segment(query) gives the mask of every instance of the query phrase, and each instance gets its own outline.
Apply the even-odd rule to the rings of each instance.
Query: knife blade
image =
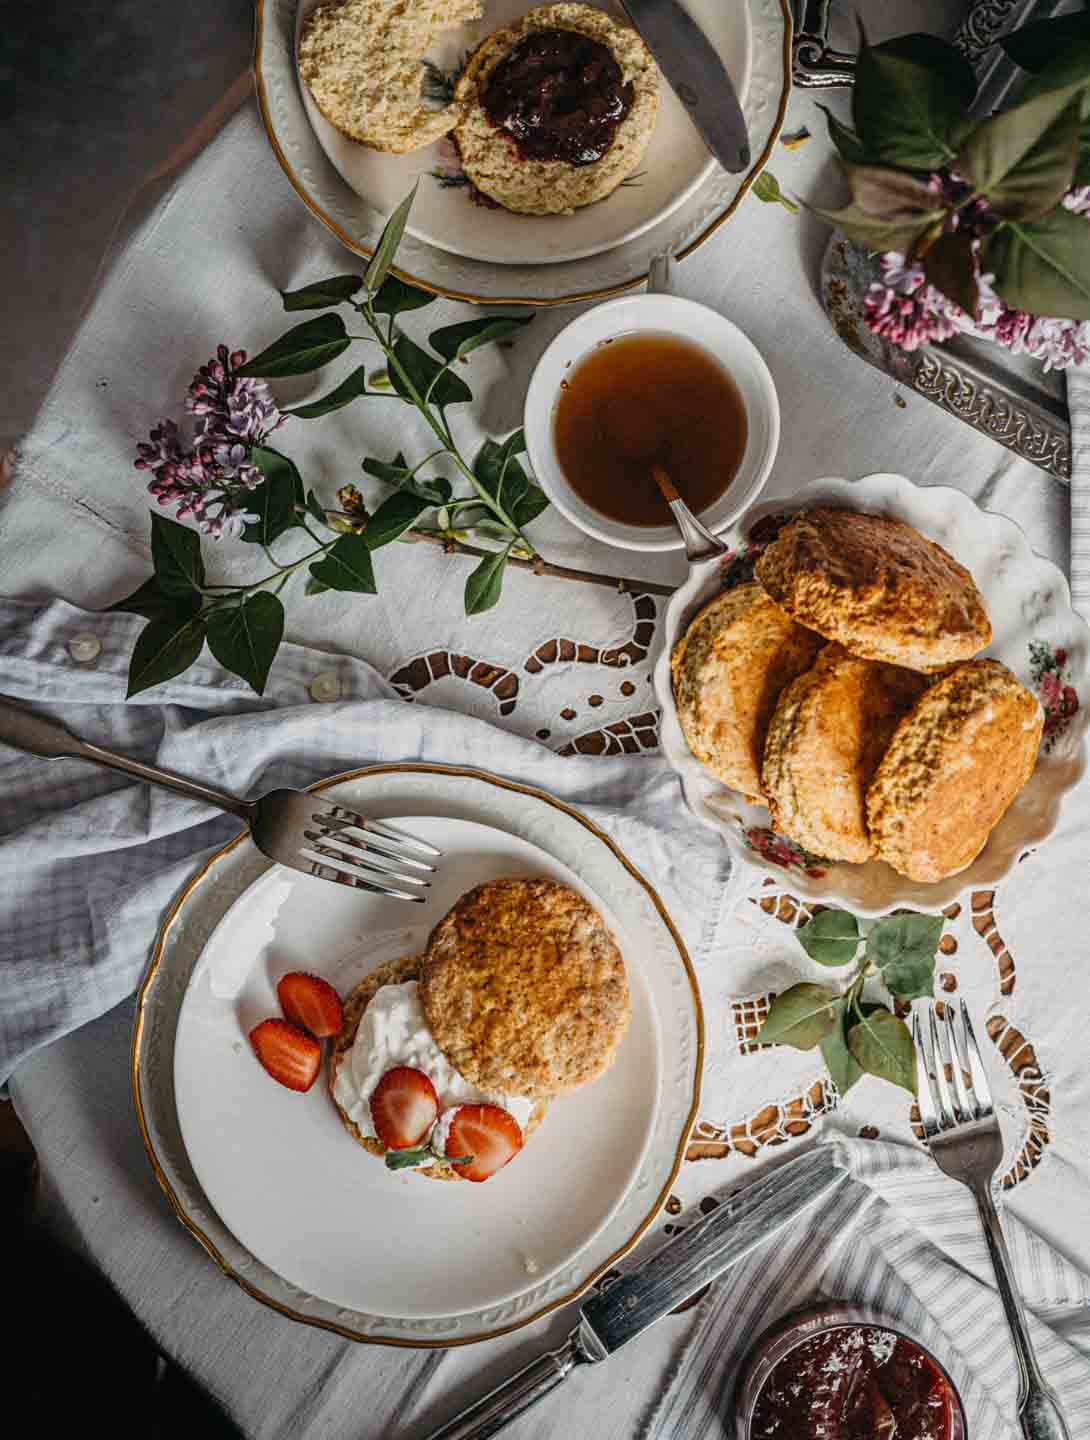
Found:
[[[748,131],[735,86],[714,47],[699,26],[677,0],[622,0],[623,7],[648,47],[666,79],[686,109],[712,154],[730,174],[747,170],[751,159]]]
[[[578,1365],[601,1362],[777,1234],[847,1180],[849,1173],[836,1163],[830,1147],[823,1146],[793,1160],[725,1199],[717,1208],[658,1251],[652,1258],[611,1282],[582,1305],[579,1322],[563,1345],[542,1355],[430,1435],[425,1440],[487,1440],[563,1382]]]

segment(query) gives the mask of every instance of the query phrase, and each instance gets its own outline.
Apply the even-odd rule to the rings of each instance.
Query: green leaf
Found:
[[[441,408],[454,403],[464,403],[472,400],[472,393],[462,380],[405,335],[400,335],[395,344],[393,355],[399,361],[422,402],[432,383],[430,401]],[[391,367],[390,378],[397,393],[410,403],[416,403],[396,367]]]
[[[979,301],[979,292],[975,258],[972,247],[972,234],[964,230],[941,234],[923,255],[923,264],[926,280],[955,302],[971,316],[976,316]]]
[[[306,508],[311,517],[324,526],[327,522],[326,510],[314,491],[310,489],[306,496]]]
[[[345,406],[355,399],[366,394],[366,368],[362,366],[351,372],[343,382],[327,395],[316,401],[297,407],[285,410],[281,413],[305,419],[315,419]]]
[[[882,1006],[868,1013],[848,1031],[848,1049],[864,1071],[902,1087],[916,1095],[915,1052],[911,1034],[904,1022]]]
[[[926,183],[905,171],[880,166],[847,164],[843,167],[851,189],[853,201],[865,214],[906,221],[914,215],[935,212],[936,198]]]
[[[835,1026],[839,1017],[843,996],[830,988],[809,983],[800,983],[791,987],[773,1000],[769,1013],[756,1038],[759,1043],[782,1043],[801,1050],[809,1050],[820,1044]]]
[[[364,536],[368,548],[373,551],[395,540],[412,526],[423,512],[430,507],[431,502],[406,490],[401,490],[385,500],[368,520]]]
[[[365,472],[397,488],[406,488],[435,505],[440,505],[451,498],[450,482],[443,477],[435,477],[427,481],[422,480],[409,469],[403,454],[399,452],[392,464],[368,457],[363,460],[362,467]]]
[[[1000,42],[1008,56],[1024,69],[1033,72],[1047,72],[1045,77],[1058,87],[1080,80],[1090,81],[1090,12],[1084,11],[1027,25],[1004,37]]]
[[[518,528],[523,529],[548,507],[550,503],[543,490],[533,482],[528,482],[527,490],[514,507],[511,516]]]
[[[197,660],[203,647],[205,635],[204,621],[200,615],[155,618],[143,629],[137,640],[129,665],[127,699],[153,686],[174,677],[186,670]]]
[[[272,345],[237,370],[237,376],[274,378],[304,374],[316,370],[341,354],[351,344],[342,318],[336,314],[326,314],[295,326]]]
[[[207,613],[207,639],[212,654],[223,667],[244,679],[258,695],[263,694],[270,667],[283,637],[284,611],[281,601],[269,591],[258,591],[246,597],[241,605],[222,605]]]
[[[944,924],[943,916],[910,913],[887,916],[877,921],[867,936],[866,959],[880,971],[883,982],[891,993],[905,1000],[929,997],[933,992],[935,957]]]
[[[524,433],[519,429],[501,444],[488,439],[482,444],[473,463],[474,474],[484,491],[510,514],[526,494],[530,483],[528,478],[515,456],[525,449]]]
[[[843,160],[852,164],[867,164],[870,157],[857,134],[850,128],[842,123],[826,106],[818,104],[818,108],[825,114],[830,138]]]
[[[325,279],[291,292],[279,291],[285,311],[299,311],[328,308],[345,302],[360,289],[363,283],[362,277],[355,275],[340,275]]]
[[[195,613],[201,606],[201,595],[193,589],[183,594],[171,594],[163,589],[157,576],[153,575],[132,594],[107,607],[108,611],[138,614],[150,620],[172,617],[188,617]]]
[[[858,920],[849,912],[838,909],[826,909],[819,913],[797,932],[797,938],[808,955],[819,964],[833,966],[845,965],[854,959],[858,948],[859,938]]]
[[[508,559],[508,549],[506,548],[484,558],[467,578],[464,595],[465,613],[469,616],[481,613],[494,607],[500,597],[504,570]]]
[[[752,188],[753,194],[761,201],[767,203],[780,203],[790,214],[798,214],[799,206],[783,194],[777,178],[769,171],[765,170],[759,175]]]
[[[301,478],[295,465],[288,457],[268,447],[253,446],[249,458],[263,473],[265,481],[249,494],[246,506],[260,518],[244,527],[243,538],[246,542],[267,545],[298,523],[295,506],[304,503],[304,491]]]
[[[958,159],[958,168],[987,196],[993,208],[1004,217],[1025,220],[1037,219],[1052,209],[1071,186],[1079,154],[1080,105],[1077,86],[1046,92],[984,121],[969,136]]]
[[[422,308],[433,303],[438,299],[438,295],[409,284],[392,275],[387,276],[372,301],[372,307],[376,314],[384,314],[393,315]]]
[[[420,181],[417,181],[410,192],[390,216],[383,230],[377,247],[365,273],[364,282],[368,291],[373,295],[382,286],[401,242],[413,201]]]
[[[1090,321],[1090,225],[1085,218],[1060,207],[1034,222],[1007,222],[984,241],[981,268],[995,273],[995,289],[1008,305],[1040,315]]]
[[[505,338],[531,322],[533,316],[501,316],[476,319],[441,328],[429,335],[429,344],[449,362],[463,358],[478,348]]]
[[[871,48],[862,35],[853,94],[853,123],[863,146],[875,160],[912,169],[931,171],[952,160],[969,123],[967,112],[977,89],[972,68],[959,50],[931,34],[909,34]]]
[[[932,211],[913,213],[894,218],[870,215],[854,204],[838,211],[829,211],[813,207],[816,214],[868,250],[894,250],[906,252],[935,224],[943,219],[944,211],[937,209]]]
[[[845,1096],[864,1073],[862,1068],[848,1047],[846,1027],[847,1006],[842,1004],[835,1025],[820,1042],[821,1052],[832,1081],[841,1096]]]
[[[205,572],[201,551],[200,538],[197,532],[159,513],[152,511],[152,526],[151,549],[156,578],[162,591],[167,595],[177,597],[190,597],[205,584]]]
[[[370,551],[364,538],[357,534],[346,534],[336,541],[321,560],[314,563],[309,567],[310,575],[321,582],[330,589],[373,594],[377,592]]]
[[[328,592],[330,587],[320,580],[311,575],[307,579],[304,589],[304,596],[309,597]]]

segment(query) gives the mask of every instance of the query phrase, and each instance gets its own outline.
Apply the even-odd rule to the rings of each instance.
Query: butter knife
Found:
[[[487,1440],[561,1384],[578,1365],[601,1362],[781,1231],[848,1179],[848,1172],[836,1164],[829,1146],[820,1146],[737,1192],[642,1264],[605,1286],[581,1306],[580,1320],[563,1345],[542,1355],[428,1436],[426,1440]]]
[[[666,79],[686,109],[713,156],[730,174],[748,170],[751,159],[748,132],[736,89],[717,52],[699,26],[677,0],[622,0],[623,8],[642,37]]]

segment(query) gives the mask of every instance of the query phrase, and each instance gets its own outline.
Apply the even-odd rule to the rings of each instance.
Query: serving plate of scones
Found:
[[[696,565],[669,603],[654,685],[663,710],[662,743],[697,817],[720,831],[743,873],[772,875],[805,898],[875,916],[898,906],[939,911],[967,890],[993,887],[1025,853],[1046,839],[1085,764],[1090,632],[1071,606],[1068,583],[1056,566],[1033,552],[1019,527],[949,487],[919,487],[901,475],[879,474],[855,480],[817,479],[789,499],[758,504],[724,536],[731,553]]]
[[[699,996],[688,958],[654,891],[590,822],[548,796],[471,772],[426,765],[364,771],[321,788],[443,851],[425,903],[414,905],[267,865],[246,837],[213,856],[165,922],[139,1002],[134,1051],[136,1110],[152,1163],[179,1216],[233,1279],[290,1316],[376,1343],[446,1345],[475,1341],[523,1324],[581,1292],[643,1233],[664,1201],[681,1160],[698,1099],[703,1036]]]

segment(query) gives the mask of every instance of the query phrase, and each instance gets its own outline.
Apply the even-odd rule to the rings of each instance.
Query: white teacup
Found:
[[[554,438],[555,413],[562,382],[588,353],[605,342],[636,332],[669,334],[699,345],[728,371],[741,393],[747,416],[747,443],[738,471],[722,496],[699,516],[712,531],[723,531],[756,500],[768,477],[778,448],[780,423],[778,398],[769,369],[755,346],[733,323],[705,305],[670,294],[642,293],[605,302],[579,316],[553,340],[537,364],[527,392],[524,421],[527,449],[535,476],[553,504],[577,527],[607,544],[645,551],[680,549],[684,544],[673,522],[657,526],[630,525],[606,516],[586,503],[572,488],[559,465]]]

